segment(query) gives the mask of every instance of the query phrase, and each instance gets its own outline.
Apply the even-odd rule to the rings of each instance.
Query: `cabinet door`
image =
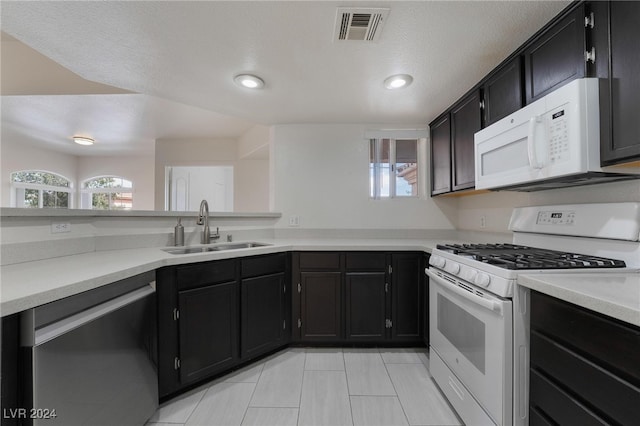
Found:
[[[246,358],[255,357],[279,346],[283,343],[283,335],[286,328],[284,292],[285,280],[284,273],[268,275],[241,280],[241,357]]]
[[[230,367],[235,363],[238,357],[237,282],[234,281],[185,291],[180,291],[178,297],[180,313],[179,323],[180,359],[180,379],[183,384],[190,383]]]
[[[386,300],[386,274],[382,272],[364,272],[360,273],[346,273],[346,338],[351,341],[380,341],[386,338]]]
[[[434,122],[430,126],[431,160],[431,195],[446,193],[451,191],[451,132],[449,115],[448,114],[439,120]]]
[[[601,161],[606,165],[621,163],[640,159],[640,121],[637,116],[640,109],[640,49],[638,43],[640,39],[640,27],[637,22],[640,15],[640,2],[626,2],[612,1],[607,3],[610,17],[609,32],[609,69],[608,90],[610,94],[610,105],[609,110],[604,112],[611,121],[608,133],[603,139],[603,144],[601,148]],[[596,31],[601,32],[606,28],[605,16],[596,16]],[[600,2],[596,5],[602,7]]]
[[[485,126],[489,126],[523,107],[523,89],[522,66],[521,56],[517,56],[494,74],[483,84]]]
[[[400,341],[420,341],[422,337],[422,280],[422,253],[397,253],[392,255],[392,339]]]
[[[469,95],[456,105],[451,112],[451,125],[452,131],[451,135],[452,157],[452,191],[473,188],[475,184],[474,134],[481,129],[481,120],[480,91],[476,90]]]
[[[584,5],[581,5],[550,27],[528,46],[524,51],[525,65],[525,79],[526,103],[529,104],[572,80],[585,77],[586,71],[585,53],[586,49],[586,41],[584,20],[585,16]]]
[[[335,341],[342,338],[341,303],[341,272],[300,272],[301,282],[300,306],[301,314],[301,339],[312,341]]]

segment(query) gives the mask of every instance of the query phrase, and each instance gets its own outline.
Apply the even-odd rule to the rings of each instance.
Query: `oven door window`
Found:
[[[451,342],[464,357],[469,361],[483,374],[485,374],[485,324],[480,320],[469,313],[442,295],[438,293],[437,326],[440,333]]]

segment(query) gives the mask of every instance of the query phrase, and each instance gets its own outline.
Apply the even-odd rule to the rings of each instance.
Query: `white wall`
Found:
[[[149,156],[85,157],[79,157],[78,162],[78,185],[90,178],[108,175],[119,176],[132,181],[134,185],[133,204],[133,209],[138,210],[154,210],[154,170],[155,164],[154,157],[150,155]]]
[[[500,232],[508,232],[508,225],[511,212],[514,207],[541,205],[590,203],[640,201],[640,180],[617,182],[527,193],[505,191],[460,197],[458,204],[458,223],[459,229],[466,230]],[[481,228],[481,216],[485,216],[486,222],[485,228]]]
[[[268,173],[269,163],[268,159],[250,159],[244,160],[238,158],[238,140],[218,138],[214,139],[156,139],[155,154],[155,210],[164,210],[165,166],[195,166],[228,165],[234,167],[234,211],[259,211],[263,212],[269,210],[268,195],[262,196],[256,194],[268,193],[269,183],[269,177]]]
[[[106,175],[114,175],[121,176],[133,181],[135,190],[134,197],[134,210],[153,210],[154,204],[153,200],[154,190],[153,180],[154,172],[154,156],[127,156],[109,157],[97,156],[91,157],[85,156],[81,157],[49,150],[12,140],[2,140],[0,163],[1,177],[1,206],[9,207],[11,190],[10,174],[15,171],[24,170],[44,170],[59,174],[73,181],[74,189],[78,189],[83,181],[91,177]],[[79,201],[78,194],[74,194],[74,202],[73,209],[79,207]]]
[[[265,126],[255,125],[243,134],[238,140],[238,159],[268,159],[270,138],[270,128]]]
[[[0,185],[1,199],[0,205],[4,207],[10,207],[11,189],[10,174],[16,171],[27,170],[42,170],[52,172],[61,175],[75,183],[73,188],[77,188],[77,177],[78,157],[58,152],[47,150],[18,141],[3,138],[0,153],[1,187]]]
[[[359,124],[277,125],[272,130],[271,172],[274,210],[282,213],[283,217],[275,226],[288,228],[289,216],[299,216],[301,228],[324,229],[336,228],[373,229],[454,229],[457,218],[455,207],[458,202],[454,199],[432,199],[426,196],[415,199],[372,200],[369,196],[369,145],[364,136],[365,129],[371,129],[371,126]],[[424,149],[422,155],[424,162],[429,160]]]

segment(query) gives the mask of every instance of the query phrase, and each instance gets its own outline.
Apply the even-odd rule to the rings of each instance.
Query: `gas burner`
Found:
[[[437,245],[438,249],[448,253],[506,269],[517,270],[599,268],[622,268],[626,267],[625,261],[600,257],[524,246],[505,243],[499,244],[451,244]]]

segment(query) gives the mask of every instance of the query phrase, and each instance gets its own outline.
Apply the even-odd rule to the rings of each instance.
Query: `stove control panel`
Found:
[[[575,221],[576,211],[539,211],[537,217],[536,224],[541,225],[558,225],[563,226],[570,225],[568,226],[574,225]]]

